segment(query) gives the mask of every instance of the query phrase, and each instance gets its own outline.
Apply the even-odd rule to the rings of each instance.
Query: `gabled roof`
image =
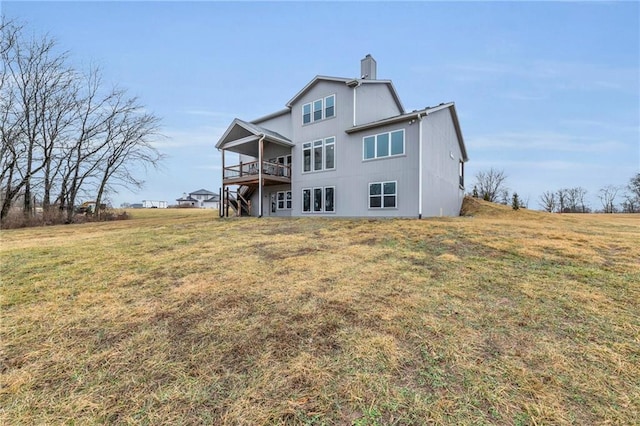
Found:
[[[182,197],[178,199],[175,200],[179,202],[188,201],[193,202],[197,202],[197,200],[189,196],[185,197]]]
[[[204,202],[218,202],[220,199],[218,194],[214,194],[213,196],[208,199],[204,200]]]
[[[295,102],[317,84],[322,81],[336,82],[343,83],[351,87],[356,87],[361,84],[382,84],[387,85],[400,111],[404,113],[404,108],[402,104],[395,88],[391,80],[381,80],[359,79],[324,76],[318,75],[313,79],[290,100],[286,105],[290,109]]]
[[[213,192],[209,191],[205,189],[199,189],[201,190],[194,191],[189,193],[189,195],[217,195]]]
[[[451,113],[453,123],[455,128],[464,162],[468,161],[468,157],[461,130],[454,103],[450,102],[450,103],[444,103],[437,106],[424,108],[424,109],[402,114],[376,121],[355,126],[344,131],[348,134],[352,134],[357,132],[376,128],[404,121],[422,116],[427,116],[432,113],[445,109],[449,109]]]
[[[286,108],[275,112],[258,118],[253,120],[249,123],[254,124],[255,124],[266,121],[268,120],[291,112],[291,108]]]
[[[264,127],[235,118],[216,145],[216,148],[221,148],[226,143],[234,141],[248,141],[252,139],[260,138],[264,136],[267,140],[287,146],[294,146],[294,144],[287,138],[278,133],[265,128]]]

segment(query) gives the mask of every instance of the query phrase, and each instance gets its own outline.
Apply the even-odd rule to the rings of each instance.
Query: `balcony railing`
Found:
[[[229,166],[224,168],[224,179],[233,179],[248,176],[259,176],[259,161],[252,161],[254,162],[241,163],[238,165]],[[291,174],[290,166],[267,161],[263,161],[262,171],[263,175],[285,177],[290,178]]]

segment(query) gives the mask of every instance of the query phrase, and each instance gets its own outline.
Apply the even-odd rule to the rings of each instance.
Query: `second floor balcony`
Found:
[[[223,173],[224,185],[230,185],[258,183],[260,175],[260,161],[252,161],[230,166],[225,166]],[[262,161],[262,177],[265,185],[272,184],[287,183],[291,183],[291,170],[290,166],[266,161]]]

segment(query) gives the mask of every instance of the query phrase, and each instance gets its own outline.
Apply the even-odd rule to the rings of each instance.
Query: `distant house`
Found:
[[[209,191],[205,189],[201,189],[188,193],[184,193],[182,197],[176,200],[179,206],[189,206],[194,207],[201,208],[220,209],[220,200],[219,195],[213,192]]]
[[[446,103],[406,112],[391,80],[377,80],[377,63],[369,54],[361,61],[361,78],[348,78],[316,76],[286,104],[286,108],[252,121],[234,119],[215,146],[222,152],[222,213],[277,216],[385,216],[400,217],[459,216],[464,193],[464,163],[469,161],[454,103]],[[238,162],[230,162],[227,157],[229,153],[237,154]]]
[[[152,200],[143,200],[143,204],[142,202],[144,208],[167,208],[167,203],[166,201]]]

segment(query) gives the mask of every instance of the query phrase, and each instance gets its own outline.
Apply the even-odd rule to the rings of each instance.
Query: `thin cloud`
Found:
[[[630,67],[613,67],[600,64],[554,61],[534,61],[530,63],[513,64],[497,62],[479,62],[449,65],[449,73],[456,81],[469,82],[474,82],[501,79],[508,77],[528,81],[532,84],[541,84],[540,88],[555,90],[616,91],[637,94],[639,81],[638,76],[639,72],[638,68]],[[421,72],[420,68],[415,68],[414,71]]]
[[[202,126],[191,129],[166,129],[162,132],[166,137],[154,143],[154,146],[159,149],[181,148],[199,146],[213,148],[217,142],[226,130],[226,127],[212,126]]]
[[[228,113],[216,111],[200,109],[190,109],[182,111],[183,114],[197,116],[211,117],[216,118],[233,119],[234,117],[233,115]]]
[[[513,132],[491,135],[486,135],[468,139],[468,145],[474,149],[487,150],[503,149],[524,150],[536,150],[568,152],[609,152],[616,149],[622,149],[626,146],[619,141],[575,136],[559,133],[547,132],[549,133],[524,133]]]

